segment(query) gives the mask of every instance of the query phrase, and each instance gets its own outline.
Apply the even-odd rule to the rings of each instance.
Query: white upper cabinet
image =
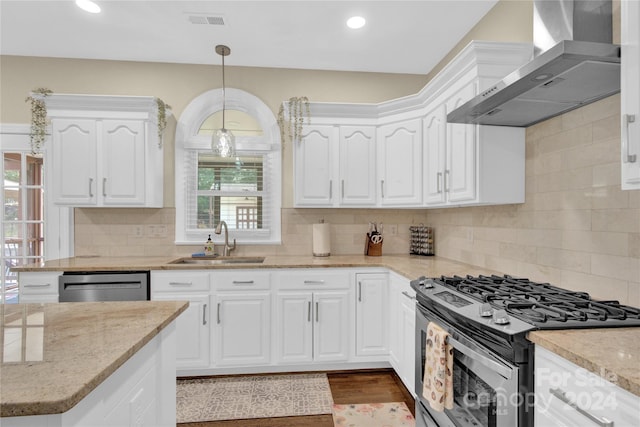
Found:
[[[463,50],[417,94],[375,104],[310,103],[310,125],[303,127],[304,138],[294,145],[295,207],[341,207],[362,206],[384,208],[447,207],[468,205],[524,203],[525,151],[525,129],[517,128],[446,123],[447,113],[473,98],[477,94],[530,60],[533,46],[527,43],[474,42]]]
[[[640,20],[640,2],[633,0],[622,0],[621,5],[621,50],[621,111],[622,125],[621,134],[622,138],[621,156],[622,190],[640,189],[640,28],[638,24]]]
[[[376,202],[376,189],[375,185],[376,173],[376,150],[375,127],[371,126],[340,126],[339,174],[340,178],[340,205],[375,206]]]
[[[48,177],[56,204],[65,206],[92,207],[163,207],[163,151],[157,135],[157,114],[155,97],[119,97],[83,95],[52,95],[45,99],[51,120],[52,134],[51,148],[47,153],[51,156]]]
[[[377,136],[379,147],[378,153],[379,173],[379,190],[381,205],[386,206],[419,206],[422,202],[422,127],[420,119],[411,119],[396,123],[388,124],[379,127]]]
[[[305,126],[301,140],[294,143],[295,163],[295,170],[294,189],[296,206],[332,206],[334,198],[334,176],[334,153],[336,149],[337,135],[337,128],[329,125],[321,126]]]

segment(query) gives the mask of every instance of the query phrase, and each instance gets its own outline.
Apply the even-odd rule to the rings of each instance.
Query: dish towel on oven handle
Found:
[[[429,322],[427,329],[427,333],[425,347],[425,362],[422,394],[433,410],[441,412],[445,409],[453,409],[453,347],[447,343],[447,338],[449,334],[434,322]]]

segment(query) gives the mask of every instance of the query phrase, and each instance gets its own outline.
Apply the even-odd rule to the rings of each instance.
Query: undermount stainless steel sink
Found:
[[[264,262],[265,257],[228,257],[206,258],[198,258],[186,257],[184,258],[180,258],[172,261],[168,264],[202,265],[204,266],[211,265],[222,265],[245,264],[260,264]]]

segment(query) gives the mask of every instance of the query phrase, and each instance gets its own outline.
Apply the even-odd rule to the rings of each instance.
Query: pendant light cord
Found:
[[[225,78],[225,63],[224,65],[225,59],[224,61],[225,55],[223,51],[222,58],[222,72],[223,92],[223,113],[222,111],[223,117],[223,124],[222,129],[224,130],[226,129],[225,124],[225,113],[226,99]]]

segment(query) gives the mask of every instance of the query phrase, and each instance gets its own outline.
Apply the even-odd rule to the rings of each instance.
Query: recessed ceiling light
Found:
[[[87,12],[92,13],[100,13],[101,9],[97,4],[90,0],[76,0],[75,2],[77,6]]]
[[[352,29],[357,29],[361,28],[366,25],[366,19],[360,16],[353,16],[347,20],[347,26]]]

